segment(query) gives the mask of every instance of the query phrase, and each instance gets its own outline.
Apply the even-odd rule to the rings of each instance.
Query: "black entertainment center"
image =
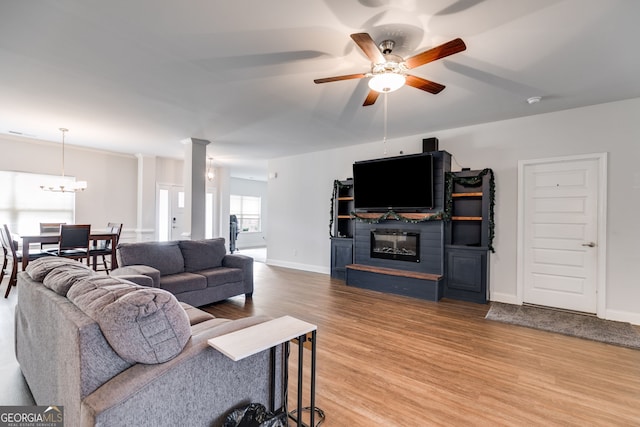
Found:
[[[490,215],[493,211],[490,202],[493,196],[493,175],[491,170],[450,172],[451,155],[444,150],[425,153],[356,162],[353,166],[353,179],[334,182],[331,233],[331,277],[347,281],[346,285],[438,301],[444,297],[484,303],[488,301],[488,262],[492,236]]]

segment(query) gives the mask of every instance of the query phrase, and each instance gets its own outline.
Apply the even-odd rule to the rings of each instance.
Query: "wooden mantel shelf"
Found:
[[[407,213],[404,212],[396,214],[404,218],[412,220],[423,220],[439,214],[435,213]],[[365,219],[376,219],[381,217],[384,213],[357,213],[357,217]],[[392,216],[386,219],[389,220],[396,220]]]

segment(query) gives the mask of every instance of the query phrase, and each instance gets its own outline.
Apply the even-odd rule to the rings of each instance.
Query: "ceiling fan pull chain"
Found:
[[[388,94],[386,92],[382,95],[384,95],[384,103],[383,107],[384,117],[384,135],[383,139],[384,155],[387,155],[387,114],[388,116],[387,109],[387,98]]]

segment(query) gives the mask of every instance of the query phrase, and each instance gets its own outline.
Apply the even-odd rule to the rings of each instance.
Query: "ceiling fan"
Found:
[[[424,91],[436,94],[443,90],[446,86],[407,73],[407,71],[417,67],[465,50],[466,46],[462,39],[458,38],[405,59],[392,53],[395,44],[394,40],[384,40],[378,46],[368,33],[355,33],[350,36],[371,61],[371,71],[367,73],[352,74],[318,79],[313,80],[316,84],[369,77],[369,84],[370,90],[362,106],[374,105],[380,93],[387,93],[397,90],[405,84]]]

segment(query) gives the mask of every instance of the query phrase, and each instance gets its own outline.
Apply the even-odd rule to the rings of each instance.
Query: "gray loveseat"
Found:
[[[243,294],[249,299],[253,294],[253,258],[243,255],[226,253],[224,237],[215,239],[160,242],[122,243],[117,246],[117,257],[119,268],[112,271],[112,276],[123,276],[137,283],[150,285],[157,288],[165,289],[175,295],[178,300],[197,307]],[[152,279],[147,282],[144,278],[136,277],[141,275]]]
[[[261,316],[232,320],[216,318],[205,312],[180,302],[170,293],[160,289],[137,285],[121,279],[95,273],[78,262],[56,257],[49,257],[32,262],[18,277],[19,294],[15,314],[15,345],[16,357],[37,405],[63,405],[65,426],[220,426],[231,409],[256,401],[268,407],[271,395],[271,360],[269,349],[235,363],[207,344],[207,339],[268,320]],[[281,377],[282,352],[277,350],[275,365],[275,404],[280,406],[282,385]]]

